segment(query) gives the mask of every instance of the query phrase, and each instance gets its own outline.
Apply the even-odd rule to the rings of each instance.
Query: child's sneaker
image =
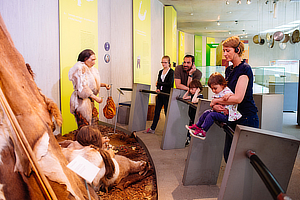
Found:
[[[201,128],[197,128],[197,129],[193,131],[194,130],[190,130],[190,132],[191,136],[199,138],[203,140],[206,138],[206,131]]]
[[[192,126],[185,125],[186,129],[190,131],[191,130],[197,130],[195,129],[200,128],[195,124],[191,125]]]

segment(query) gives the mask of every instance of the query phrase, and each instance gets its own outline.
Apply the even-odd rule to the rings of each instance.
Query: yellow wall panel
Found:
[[[73,130],[77,129],[77,126],[75,118],[70,112],[70,97],[73,91],[73,86],[71,81],[69,81],[68,76],[69,69],[77,62],[77,57],[81,51],[88,48],[93,50],[98,58],[98,1],[81,1],[59,0],[59,6],[60,34],[60,69],[61,75],[60,79],[61,85],[61,108],[63,119],[62,134],[65,134]],[[98,67],[97,60],[95,66],[97,69]]]
[[[133,0],[133,56],[134,60],[133,61],[134,83],[148,84],[151,85],[151,0]]]

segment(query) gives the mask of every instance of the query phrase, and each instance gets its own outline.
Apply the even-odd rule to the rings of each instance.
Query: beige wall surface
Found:
[[[185,33],[185,55],[189,54],[194,56],[194,34]]]

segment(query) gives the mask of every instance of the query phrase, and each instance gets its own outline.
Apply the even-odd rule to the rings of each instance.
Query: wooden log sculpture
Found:
[[[68,162],[62,153],[60,148],[52,132],[51,126],[53,126],[52,117],[54,117],[58,125],[61,125],[62,119],[59,111],[55,103],[40,92],[26,66],[22,56],[15,47],[2,18],[0,14],[0,86],[3,93],[3,101],[0,107],[0,199],[78,199],[76,200],[88,199],[88,195],[83,181],[76,174],[66,167]],[[98,195],[90,188],[91,199],[98,199]],[[11,119],[7,114],[11,108]],[[7,101],[7,106],[3,107],[4,101]],[[21,132],[20,136],[15,132]],[[43,177],[46,177],[44,181]]]

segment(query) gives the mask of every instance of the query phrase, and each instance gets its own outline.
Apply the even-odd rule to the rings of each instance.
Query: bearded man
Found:
[[[198,80],[200,81],[202,76],[202,72],[200,70],[196,69],[194,56],[190,55],[186,55],[184,58],[184,60],[183,65],[180,65],[175,68],[175,84],[177,89],[187,90],[189,89],[188,87],[189,83],[193,80]]]

